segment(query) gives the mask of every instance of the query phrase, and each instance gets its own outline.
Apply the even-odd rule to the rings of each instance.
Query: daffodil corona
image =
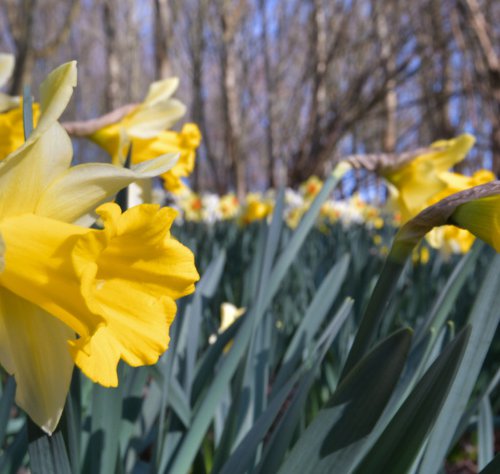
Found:
[[[16,401],[40,427],[50,434],[55,429],[63,409],[74,363],[94,381],[106,386],[117,386],[117,365],[120,359],[133,366],[155,363],[168,346],[168,331],[176,311],[175,299],[191,293],[198,278],[192,252],[171,237],[169,230],[176,211],[154,205],[140,205],[122,213],[117,205],[109,202],[119,189],[136,180],[150,178],[165,172],[175,164],[176,156],[166,155],[128,169],[106,164],[86,164],[70,168],[72,149],[68,135],[57,121],[69,101],[76,82],[76,62],[70,62],[53,71],[41,86],[41,112],[37,126],[24,144],[0,162],[0,230],[3,268],[0,274],[0,363],[15,377],[17,384]],[[95,221],[95,207],[104,227],[100,230],[81,226]]]

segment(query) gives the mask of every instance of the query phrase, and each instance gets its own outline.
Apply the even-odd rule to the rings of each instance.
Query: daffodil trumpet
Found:
[[[17,381],[16,401],[37,425],[50,434],[56,427],[63,409],[73,368],[75,364],[92,380],[106,386],[117,386],[117,364],[121,359],[132,366],[151,364],[167,349],[169,340],[168,330],[176,311],[175,300],[194,291],[194,284],[198,277],[192,253],[170,236],[170,227],[176,214],[174,210],[153,205],[136,206],[123,213],[117,205],[110,202],[118,191],[132,182],[157,176],[169,170],[176,163],[177,155],[165,155],[127,169],[109,164],[92,163],[71,167],[72,147],[67,133],[57,121],[69,101],[76,82],[76,62],[71,62],[59,67],[49,75],[40,88],[40,114],[36,127],[22,145],[0,162],[0,235],[1,239],[0,308],[0,363]],[[102,220],[103,229],[86,228],[98,217]]]

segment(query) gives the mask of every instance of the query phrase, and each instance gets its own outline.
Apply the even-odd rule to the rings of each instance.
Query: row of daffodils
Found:
[[[169,329],[176,312],[175,300],[193,292],[198,276],[192,252],[172,237],[169,231],[175,219],[211,223],[227,219],[241,225],[268,218],[274,209],[275,191],[248,194],[241,203],[235,195],[195,194],[181,181],[192,172],[201,138],[197,125],[186,123],[179,133],[168,129],[186,113],[184,105],[172,97],[179,83],[175,78],[153,83],[143,103],[126,106],[98,119],[61,125],[58,121],[70,99],[77,80],[76,62],[70,62],[54,70],[41,85],[39,101],[32,108],[34,128],[23,122],[23,99],[0,94],[0,227],[1,245],[0,302],[0,363],[17,381],[16,401],[40,427],[51,434],[61,416],[74,365],[95,382],[107,387],[118,385],[117,364],[122,360],[132,366],[154,364],[169,345]],[[377,230],[385,225],[403,225],[400,241],[414,243],[412,235],[423,236],[431,227],[421,234],[405,224],[430,206],[449,201],[456,193],[493,180],[494,176],[484,169],[468,177],[449,171],[464,158],[475,140],[466,134],[453,140],[438,142],[408,159],[388,161],[384,158],[352,157],[345,168],[364,167],[387,179],[391,194],[388,211],[370,205],[357,196],[344,200],[327,200],[320,209],[319,226],[340,222],[345,229],[358,223]],[[439,214],[445,216],[426,237],[431,246],[447,248],[449,252],[467,252],[474,238],[465,228],[500,250],[500,233],[498,185],[483,192],[463,195]],[[324,184],[313,176],[297,190],[286,189],[284,217],[289,226],[295,229]],[[154,204],[140,204],[123,212],[113,201],[117,191],[137,181],[146,200],[160,200],[150,179],[160,178],[175,209]],[[72,156],[71,135],[89,138],[110,154],[112,163],[89,163],[70,167]],[[0,54],[0,86],[6,83],[12,71],[13,57]]]

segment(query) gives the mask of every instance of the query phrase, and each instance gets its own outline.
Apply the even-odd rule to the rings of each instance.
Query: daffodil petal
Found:
[[[129,169],[107,164],[100,163],[79,165],[68,169],[46,189],[41,194],[36,211],[37,215],[54,218],[67,222],[74,222],[91,212],[98,205],[110,199],[121,189],[135,181],[160,175],[174,166],[177,160],[177,155],[169,154],[140,164]]]
[[[19,297],[4,288],[0,288],[0,363],[17,379],[16,402],[44,431],[50,434],[54,431],[62,413],[69,388],[73,366],[73,361],[68,350],[67,341],[75,338],[74,332],[58,320],[38,307]]]
[[[464,229],[466,229],[490,245],[498,252],[500,252],[500,195],[496,195],[470,201],[458,206],[451,217],[451,222]]]
[[[451,140],[441,140],[434,143],[430,146],[436,150],[430,152],[428,155],[435,167],[437,173],[446,171],[463,160],[469,151],[473,146],[475,142],[474,136],[467,134],[463,134]],[[420,157],[416,159],[421,159]]]
[[[162,101],[169,99],[178,87],[179,83],[179,79],[177,77],[173,77],[158,81],[152,83],[149,88],[148,93],[143,103],[149,105],[154,105]]]
[[[40,135],[51,127],[59,118],[64,111],[71,97],[77,82],[77,76],[76,61],[72,61],[60,66],[50,73],[40,87],[41,105],[42,112],[37,126],[33,133],[33,137]]]
[[[169,99],[168,101],[157,103],[149,107],[141,107],[134,111],[131,117],[127,119],[126,126],[127,133],[131,137],[150,138],[154,137],[159,133],[175,124],[186,112],[186,107],[179,101],[175,99]]]
[[[102,322],[102,318],[90,312],[80,290],[80,279],[71,261],[71,256],[75,243],[82,234],[93,231],[62,222],[30,214],[22,215],[0,220],[0,231],[5,247],[4,253],[5,265],[4,271],[0,275],[0,285],[21,297],[37,305],[58,318],[81,336],[94,331],[95,327]]]
[[[15,59],[14,55],[5,53],[0,53],[0,87],[3,87],[7,82],[11,76],[14,68],[15,63]]]
[[[56,122],[36,140],[31,140],[0,162],[0,216],[5,217],[22,213],[33,212],[37,205],[39,197],[44,193],[45,188],[59,175],[67,170],[70,164],[72,156],[72,147],[70,138],[60,124]]]

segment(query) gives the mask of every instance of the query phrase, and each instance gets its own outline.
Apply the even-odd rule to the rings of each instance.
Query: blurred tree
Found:
[[[189,106],[188,120],[198,123],[203,135],[196,171],[191,183],[197,190],[236,191],[241,197],[247,190],[288,183],[294,187],[313,174],[324,175],[341,156],[358,153],[398,152],[427,145],[433,141],[467,131],[477,135],[477,146],[469,159],[459,166],[465,173],[486,165],[500,172],[500,3],[494,0],[387,0],[381,3],[371,0],[154,0],[147,2],[109,0],[5,0],[0,3],[0,50],[15,52],[18,61],[9,90],[19,94],[23,83],[42,75],[57,64],[72,58],[79,59],[80,75],[78,93],[67,117],[87,119],[122,105],[142,99],[151,81],[170,74],[180,76],[179,98]],[[383,189],[373,176],[360,172],[342,187],[347,194],[361,187],[377,194]],[[97,150],[80,142],[77,155],[83,160]]]

